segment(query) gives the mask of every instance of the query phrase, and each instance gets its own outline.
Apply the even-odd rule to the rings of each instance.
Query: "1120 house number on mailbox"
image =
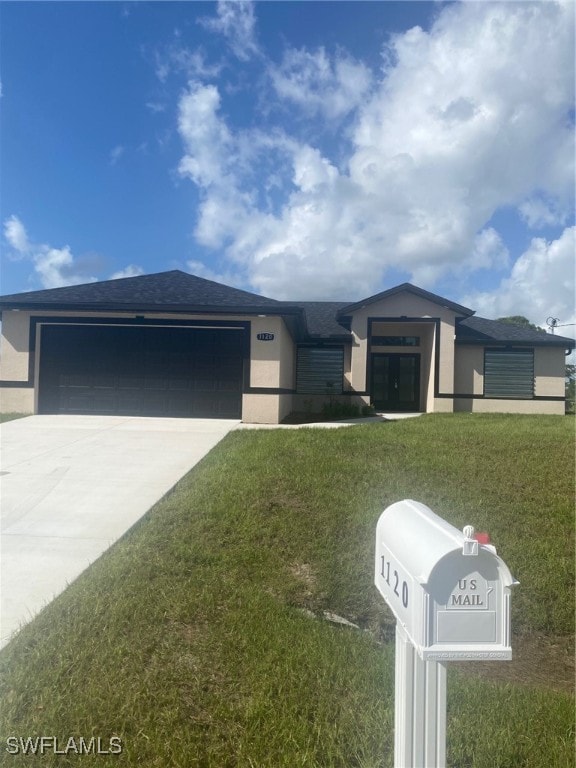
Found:
[[[409,599],[409,590],[408,581],[403,576],[394,562],[385,555],[381,555],[381,575],[389,590],[385,590],[392,596],[394,596],[400,600],[404,608],[408,609]]]

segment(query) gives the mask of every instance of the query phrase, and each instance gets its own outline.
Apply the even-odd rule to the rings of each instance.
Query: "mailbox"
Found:
[[[442,662],[457,660],[509,660],[512,656],[510,636],[510,588],[517,583],[491,544],[480,544],[474,537],[474,529],[469,525],[461,532],[438,516],[423,504],[412,500],[404,500],[389,506],[380,516],[376,529],[375,584],[409,638],[421,659]]]

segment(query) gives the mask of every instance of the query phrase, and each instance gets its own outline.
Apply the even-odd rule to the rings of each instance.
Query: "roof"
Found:
[[[159,273],[9,295],[0,297],[0,309],[20,308],[39,309],[107,309],[141,310],[150,309],[175,310],[199,308],[236,309],[246,308],[253,309],[283,307],[281,302],[231,287],[177,270]]]
[[[463,316],[469,316],[474,314],[474,310],[455,303],[447,299],[408,283],[403,283],[395,287],[379,293],[355,303],[343,307],[339,312],[339,316],[350,314],[365,306],[382,300],[402,292],[408,292],[444,307],[452,310],[456,313]]]
[[[338,321],[338,314],[342,307],[347,305],[343,302],[296,302],[296,306],[300,307],[304,312],[306,319],[309,334],[314,337],[325,338],[341,338],[350,339],[350,328]]]
[[[352,341],[347,317],[362,307],[403,292],[408,292],[452,310],[462,317],[456,327],[456,340],[460,343],[509,343],[563,347],[572,349],[576,344],[574,340],[541,331],[492,320],[472,316],[472,310],[410,284],[405,283],[353,304],[346,302],[295,302],[279,301],[228,286],[178,270],[159,273],[9,295],[0,297],[0,310],[20,309],[25,310],[117,311],[214,312],[282,315],[298,341]]]
[[[476,343],[480,344],[493,343],[504,343],[523,344],[533,346],[559,346],[572,349],[576,346],[576,342],[572,339],[548,333],[543,330],[538,330],[505,322],[497,321],[479,317],[469,317],[460,321],[456,327],[456,341],[462,343]]]

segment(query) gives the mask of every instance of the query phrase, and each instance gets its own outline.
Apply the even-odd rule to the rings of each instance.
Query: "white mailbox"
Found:
[[[409,499],[390,505],[379,518],[376,531],[375,584],[407,635],[421,659],[448,662],[454,660],[507,660],[512,658],[510,635],[510,588],[517,584],[504,562],[497,556],[495,548],[489,544],[480,544],[474,537],[474,528],[468,527],[461,532],[438,516],[423,504]]]

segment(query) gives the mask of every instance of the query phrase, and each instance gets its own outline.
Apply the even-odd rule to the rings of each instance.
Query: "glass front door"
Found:
[[[397,353],[384,354],[374,353],[371,358],[371,392],[372,402],[376,409],[384,411],[404,411],[408,412],[420,410],[420,355]]]

